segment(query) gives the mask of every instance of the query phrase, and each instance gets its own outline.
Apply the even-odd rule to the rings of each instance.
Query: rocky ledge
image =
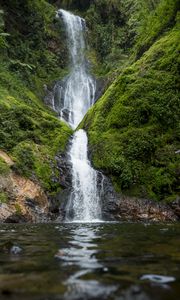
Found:
[[[116,211],[115,215],[117,220],[136,221],[141,221],[164,222],[175,222],[180,220],[180,199],[178,199],[172,203],[168,204],[158,203],[151,200],[143,199],[132,198],[124,196],[121,196],[117,202]]]
[[[71,166],[68,162],[68,157],[65,155],[60,155],[56,157],[59,172],[61,175],[60,183],[63,189],[59,194],[53,197],[48,197],[41,187],[39,183],[23,177],[15,173],[12,168],[8,174],[4,175],[0,174],[0,192],[5,192],[8,196],[8,201],[4,202],[5,203],[0,202],[0,223],[22,223],[26,222],[33,223],[47,222],[51,221],[62,222],[64,219],[67,200],[71,191]],[[98,184],[103,188],[100,192],[102,195],[101,202],[103,219],[106,220],[131,221],[135,222],[139,221],[164,222],[175,222],[180,220],[180,198],[169,204],[158,203],[151,200],[134,198],[118,195],[114,193],[112,185],[108,178],[99,173],[98,178]],[[13,165],[13,160],[4,152],[0,150],[0,156],[11,168]]]
[[[48,199],[45,193],[38,183],[36,183],[15,173],[12,169],[8,174],[0,174],[0,193],[6,193],[7,197],[6,201],[0,201],[0,222],[14,223],[29,222],[33,223],[40,222],[48,222],[49,206]],[[0,156],[6,163],[8,165],[12,167],[13,163],[12,159],[4,152],[0,150]]]

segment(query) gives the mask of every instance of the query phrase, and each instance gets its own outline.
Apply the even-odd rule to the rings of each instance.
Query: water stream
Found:
[[[3,224],[0,228],[0,300],[6,300],[89,300],[178,300],[180,292],[180,257],[179,253],[180,241],[180,224],[144,224],[114,223],[103,223],[79,224],[73,223],[30,225],[32,224]],[[11,250],[13,246],[18,246],[23,250],[15,255]]]
[[[88,159],[88,143],[87,136],[84,130],[78,130],[74,135],[70,149],[70,155],[72,166],[73,190],[70,196],[68,204],[66,208],[66,222],[71,220],[78,221],[95,222],[101,218],[101,212],[99,192],[97,186],[97,172],[92,168]]]
[[[88,64],[85,55],[86,46],[85,37],[85,33],[86,25],[85,20],[64,10],[60,9],[58,12],[58,17],[62,19],[66,30],[67,39],[70,61],[70,75],[65,79],[64,87],[60,86],[59,89],[60,100],[58,109],[60,112],[61,119],[69,123],[69,124],[74,130],[83,118],[87,111],[94,103],[96,87],[96,83],[90,74],[88,68]],[[92,167],[88,158],[88,141],[86,132],[83,130],[79,130],[74,134],[69,151],[70,161],[72,165],[72,190],[66,209],[66,221],[92,222],[101,219],[100,199],[97,186],[97,172]],[[61,96],[63,88],[63,98]]]
[[[59,18],[62,18],[66,31],[70,62],[70,73],[65,82],[63,89],[64,89],[63,98],[62,97],[59,106],[61,119],[67,121],[71,126],[74,130],[76,128],[83,118],[87,111],[94,102],[96,86],[96,82],[93,78],[89,73],[88,68],[88,63],[85,56],[86,45],[85,38],[85,33],[86,25],[85,20],[68,12],[64,10],[60,9],[58,13]]]

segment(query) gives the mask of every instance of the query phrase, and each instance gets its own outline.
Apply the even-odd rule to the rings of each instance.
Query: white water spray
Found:
[[[58,15],[62,17],[65,26],[68,42],[68,48],[70,57],[71,67],[71,72],[66,81],[65,86],[65,90],[62,108],[61,109],[61,118],[69,123],[74,130],[81,121],[89,108],[94,102],[96,86],[95,80],[91,77],[87,70],[87,63],[85,57],[86,43],[85,45],[84,32],[86,27],[85,20],[68,12],[61,9],[58,11]]]
[[[68,220],[72,218],[76,221],[86,221],[91,222],[101,218],[101,207],[100,207],[98,191],[97,186],[97,172],[92,168],[88,159],[88,155],[87,151],[88,147],[88,143],[87,136],[84,130],[78,130],[74,135],[71,148],[69,153],[70,155],[73,168],[72,170],[73,186],[73,192],[72,192],[69,200],[68,207],[66,215],[66,219]]]
[[[69,52],[71,64],[71,72],[65,83],[65,88],[63,100],[63,105],[61,102],[61,111],[60,109],[61,118],[69,123],[74,130],[83,118],[87,111],[94,103],[96,87],[95,80],[90,75],[87,69],[87,65],[85,57],[86,44],[85,43],[84,34],[86,26],[85,20],[68,12],[61,9],[58,12],[58,16],[63,19],[67,35]],[[74,134],[69,152],[70,159],[72,166],[72,183],[73,187],[66,209],[66,221],[87,222],[93,222],[101,219],[101,214],[100,199],[97,186],[97,172],[92,168],[89,160],[88,159],[88,141],[86,133],[84,130],[79,130]]]

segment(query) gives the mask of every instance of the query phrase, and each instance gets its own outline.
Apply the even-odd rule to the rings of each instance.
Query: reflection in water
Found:
[[[98,272],[107,272],[108,270],[104,265],[97,260],[96,255],[98,253],[96,241],[100,241],[101,237],[98,232],[100,227],[91,226],[86,224],[86,228],[83,225],[77,226],[77,224],[75,229],[71,229],[70,234],[72,238],[69,242],[68,248],[60,249],[56,256],[63,261],[63,266],[69,268],[69,266],[75,266],[77,267],[74,273],[69,276],[65,283],[68,286],[67,291],[64,296],[64,299],[105,299],[117,289],[116,285],[111,285],[107,286],[103,284],[99,281],[91,279],[93,273]]]
[[[118,223],[79,224],[69,224],[17,225],[2,224],[0,228],[0,299],[5,300],[9,299],[14,300],[91,300],[175,300],[179,299],[180,288],[179,284],[180,278],[180,257],[179,252],[180,242],[179,238],[180,232],[180,224],[161,225],[153,225]]]

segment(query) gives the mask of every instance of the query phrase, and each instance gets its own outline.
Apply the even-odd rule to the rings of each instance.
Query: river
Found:
[[[112,223],[61,223],[63,224],[21,225],[1,225],[0,234],[0,300],[10,299],[14,300],[29,299],[37,300],[78,299],[83,299],[148,300],[177,300],[180,293],[180,239],[180,224],[154,224]],[[163,283],[159,278],[153,277],[149,280],[142,280],[143,276],[152,274],[172,277],[172,282]],[[18,246],[19,251],[13,251],[14,246]]]

